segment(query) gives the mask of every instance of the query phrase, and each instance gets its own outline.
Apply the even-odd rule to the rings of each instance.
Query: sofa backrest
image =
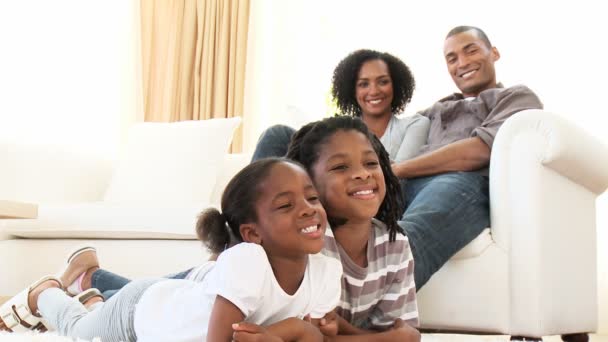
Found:
[[[111,159],[96,152],[86,152],[60,145],[38,144],[31,144],[9,141],[0,141],[0,199],[40,203],[41,202],[74,202],[97,201],[101,199],[107,187],[111,173]]]

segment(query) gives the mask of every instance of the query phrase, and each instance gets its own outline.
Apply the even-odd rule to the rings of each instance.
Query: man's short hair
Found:
[[[478,37],[479,38],[481,39],[488,48],[492,48],[492,44],[487,36],[484,31],[477,27],[473,26],[460,26],[453,28],[447,35],[445,39],[446,39],[455,35],[461,33],[469,31],[474,31]]]

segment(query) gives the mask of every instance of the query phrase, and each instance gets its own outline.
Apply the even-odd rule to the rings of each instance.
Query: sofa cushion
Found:
[[[224,119],[214,119],[198,121],[186,121],[171,123],[138,123],[131,128],[126,146],[114,172],[104,200],[110,202],[163,202],[167,203],[184,202],[208,202],[210,198],[225,155],[231,142],[234,131],[240,123],[239,117]]]
[[[38,219],[24,219],[4,220],[3,232],[19,237],[28,238],[73,238],[104,239],[196,239],[195,226],[198,215],[204,208],[208,207],[207,203],[154,204],[148,203],[144,205],[130,204],[118,204],[99,202],[63,204],[41,204],[38,209]]]
[[[477,237],[464,247],[451,258],[453,260],[460,260],[465,259],[474,258],[482,254],[488,247],[494,243],[491,234],[490,228],[485,228]]]

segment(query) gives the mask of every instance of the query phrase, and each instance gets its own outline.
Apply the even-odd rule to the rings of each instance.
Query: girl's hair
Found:
[[[403,233],[397,222],[403,212],[403,204],[399,180],[392,172],[389,156],[380,141],[369,131],[367,126],[360,119],[347,116],[338,116],[311,123],[304,126],[293,135],[286,157],[301,163],[311,176],[313,173],[313,168],[319,157],[323,146],[337,131],[348,131],[353,130],[364,134],[368,139],[378,157],[386,186],[386,195],[375,217],[386,224],[389,232],[389,241],[395,241],[397,231]],[[328,218],[333,230],[346,222],[331,217],[331,213],[328,212]]]
[[[221,201],[221,214],[216,208],[209,208],[200,213],[196,226],[196,232],[198,237],[212,253],[219,253],[229,246],[243,241],[240,232],[240,225],[246,223],[257,222],[256,204],[262,192],[259,186],[267,177],[272,167],[280,163],[288,163],[297,165],[301,167],[298,163],[284,158],[266,158],[253,162],[240,171],[230,180],[223,193]]]
[[[382,53],[374,50],[362,49],[353,52],[343,59],[339,63],[334,70],[332,82],[332,96],[337,102],[337,106],[343,114],[360,117],[362,115],[361,108],[357,102],[356,97],[356,84],[359,72],[364,63],[371,60],[381,60],[386,63],[392,81],[393,89],[393,99],[391,103],[391,113],[397,114],[403,111],[406,105],[411,100],[415,86],[415,80],[410,70],[405,63],[398,58],[388,53]]]

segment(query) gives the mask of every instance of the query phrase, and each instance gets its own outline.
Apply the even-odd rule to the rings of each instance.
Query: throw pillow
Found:
[[[242,119],[238,117],[224,119],[213,119],[197,121],[185,121],[170,123],[137,123],[131,128],[125,148],[114,172],[104,199],[111,202],[129,201],[182,202],[208,202],[212,192],[225,155],[232,140],[233,134]]]

